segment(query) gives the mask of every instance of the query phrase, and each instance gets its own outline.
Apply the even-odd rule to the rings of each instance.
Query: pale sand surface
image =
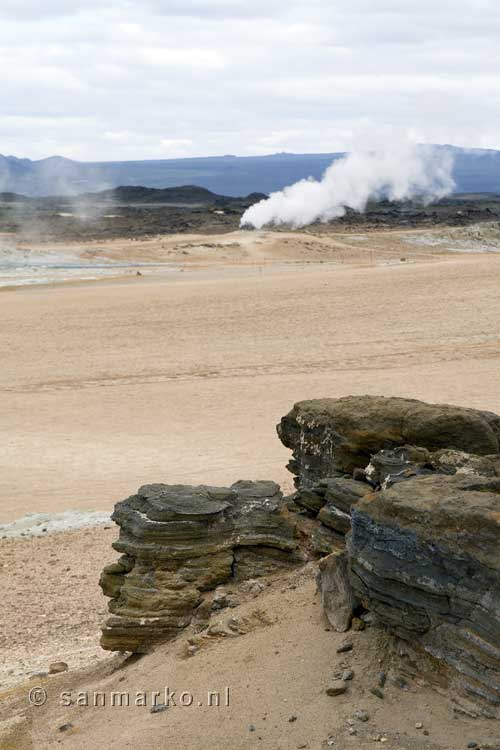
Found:
[[[364,750],[380,746],[402,750],[465,750],[469,741],[494,741],[497,723],[487,719],[452,718],[448,700],[413,679],[403,691],[392,682],[399,673],[388,661],[383,638],[373,630],[348,634],[354,645],[351,655],[335,653],[346,636],[326,630],[313,580],[294,575],[285,580],[274,580],[266,591],[232,609],[217,614],[215,620],[223,622],[230,617],[251,618],[256,627],[243,636],[206,639],[205,645],[191,658],[184,657],[185,638],[159,647],[154,653],[120,667],[120,658],[116,656],[101,665],[48,678],[35,678],[21,689],[4,694],[0,712],[0,731],[2,718],[11,713],[10,742],[5,740],[1,750],[62,747],[74,750],[93,748],[147,750],[208,750],[212,748],[227,750],[286,750],[305,749]],[[354,676],[345,695],[330,697],[324,694],[334,669],[353,668]],[[40,686],[48,692],[45,706],[25,711],[27,687]],[[164,689],[168,686],[176,704],[161,713],[151,714],[152,690],[159,693],[158,703],[164,701]],[[383,701],[370,693],[382,666],[389,674]],[[111,706],[112,692],[128,694],[130,707]],[[221,706],[207,705],[209,691],[221,694]],[[356,709],[367,710],[370,719],[365,723],[353,719]],[[185,692],[194,699],[191,706],[180,706],[180,695]],[[61,693],[74,704],[61,706]],[[133,705],[139,692],[142,707]],[[350,720],[357,734],[348,734]],[[229,688],[229,706],[224,698]],[[381,746],[373,740],[386,739]],[[88,700],[89,706],[77,704]],[[102,707],[103,695],[107,708]]]
[[[429,262],[388,265],[304,264],[303,256],[282,266],[281,250],[271,253],[279,265],[237,265],[214,272],[205,258],[205,271],[4,293],[0,297],[2,367],[0,373],[1,442],[0,523],[29,513],[73,509],[112,510],[113,504],[147,482],[230,483],[240,478],[269,478],[291,487],[285,465],[290,455],[275,435],[275,424],[297,399],[365,393],[409,396],[500,411],[500,256],[429,257]],[[97,584],[100,568],[115,556],[110,546],[116,530],[100,528],[1,542],[4,600],[1,647],[12,652],[3,658],[4,666],[24,673],[45,667],[56,658],[67,660],[72,669],[104,655],[97,646],[98,626],[106,606]],[[202,681],[216,664],[222,679],[230,679],[231,659],[244,671],[231,673],[240,686],[242,672],[262,684],[249,703],[245,695],[225,720],[168,718],[168,732],[178,732],[178,747],[204,749],[203,738],[209,732],[217,747],[298,747],[300,725],[281,717],[262,741],[248,735],[248,722],[256,723],[281,682],[302,687],[307,672],[309,687],[321,692],[323,661],[332,664],[334,648],[322,646],[322,629],[309,624],[320,612],[310,593],[289,612],[295,618],[303,610],[304,622],[284,618],[276,639],[300,629],[303,666],[293,654],[284,665],[267,663],[266,629],[240,639],[242,653],[216,651],[195,678]],[[121,718],[114,710],[98,737],[95,722],[62,739],[67,747],[118,747]],[[143,747],[164,747],[166,713],[152,718],[148,711],[140,721],[127,714],[127,743]],[[61,717],[51,705],[37,727],[37,748],[58,744],[57,723]],[[325,717],[337,722],[331,704],[315,696],[299,705],[325,728]],[[173,665],[157,661],[157,670],[189,670],[196,661]],[[439,742],[418,747],[462,747],[439,737]],[[310,747],[321,747],[309,721],[303,732],[313,732]],[[395,702],[377,708],[389,719]],[[139,663],[146,679],[152,657]],[[153,720],[163,727],[159,736],[149,729]],[[280,742],[284,719],[287,739]],[[411,703],[412,718],[420,698]],[[306,628],[312,627],[306,648]],[[85,679],[97,679],[92,671]]]
[[[199,279],[193,274],[64,288],[20,290],[0,296],[2,318],[0,392],[2,454],[0,471],[1,523],[30,512],[75,508],[105,510],[147,481],[228,483],[242,477],[269,477],[286,484],[288,452],[275,436],[275,424],[297,399],[353,393],[382,393],[455,403],[500,411],[497,364],[500,351],[500,257],[468,256],[427,264],[367,267],[313,266],[283,271],[243,269],[236,273]]]

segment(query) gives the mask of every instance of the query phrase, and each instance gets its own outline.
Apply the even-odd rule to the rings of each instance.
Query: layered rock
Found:
[[[112,518],[120,527],[120,537],[112,546],[123,555],[117,562],[104,569],[100,583],[105,595],[111,597],[109,608],[112,615],[103,628],[102,647],[110,650],[144,651],[153,643],[173,637],[190,623],[203,599],[202,593],[232,578],[254,578],[294,564],[299,560],[293,525],[288,522],[282,513],[282,495],[278,485],[273,482],[260,481],[254,482],[240,481],[227,488],[221,487],[154,484],[141,487],[137,494],[116,505]]]
[[[372,487],[365,482],[357,481],[349,477],[334,477],[321,480],[313,486],[300,489],[292,496],[294,509],[298,512],[316,520],[306,528],[306,532],[309,536],[311,549],[318,554],[329,554],[336,549],[342,549],[345,544],[345,534],[350,530],[351,520],[351,508],[366,494],[372,491]]]
[[[312,487],[324,478],[353,473],[357,469],[364,469],[370,462],[372,456],[380,451],[405,446],[414,446],[432,451],[451,449],[481,456],[498,454],[500,445],[500,417],[490,412],[445,405],[426,404],[416,400],[375,396],[350,396],[345,398],[309,400],[297,403],[281,421],[277,428],[279,436],[284,445],[293,451],[293,457],[287,466],[295,476],[295,485],[300,488]]]
[[[394,449],[383,449],[373,456],[364,473],[367,480],[376,487],[384,489],[394,484],[412,477],[429,475],[435,473],[450,475],[458,474],[465,475],[476,475],[489,477],[500,476],[500,456],[495,454],[483,456],[475,455],[452,449],[445,449],[432,452],[422,448],[411,446],[404,446]]]
[[[493,713],[500,716],[500,478],[456,476],[436,475],[411,479],[365,497],[353,508],[352,531],[349,543],[351,579],[355,594],[388,630],[432,659],[453,688],[490,706]]]

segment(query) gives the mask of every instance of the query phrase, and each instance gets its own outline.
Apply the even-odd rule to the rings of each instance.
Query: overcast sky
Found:
[[[83,160],[145,158],[233,153],[244,155],[281,151],[308,152],[347,150],[368,142],[393,138],[403,134],[419,142],[450,143],[472,147],[500,148],[500,2],[494,0],[111,0],[0,0],[0,153],[39,158],[55,154]]]

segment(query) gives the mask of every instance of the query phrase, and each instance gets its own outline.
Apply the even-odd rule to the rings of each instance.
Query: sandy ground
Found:
[[[337,230],[328,231],[323,227],[312,227],[297,231],[249,231],[241,230],[212,235],[183,234],[165,235],[146,239],[132,238],[97,240],[91,243],[71,242],[15,243],[19,249],[46,257],[62,255],[88,260],[147,264],[189,268],[229,265],[262,265],[278,263],[325,262],[371,265],[376,262],[399,262],[402,258],[407,262],[428,261],[456,248],[482,251],[486,248],[484,236],[492,237],[491,247],[498,246],[498,226],[493,223],[477,227],[422,229],[388,229],[373,231]],[[148,273],[147,266],[142,272]]]
[[[352,263],[320,258],[300,240],[273,236],[262,251],[265,259],[208,261],[214,247],[192,259],[205,270],[50,288],[22,289],[1,294],[0,439],[3,447],[0,468],[0,524],[30,513],[73,509],[106,511],[145,482],[231,483],[240,478],[270,478],[290,489],[290,479],[284,467],[289,455],[275,435],[275,424],[295,401],[306,398],[366,393],[408,396],[500,411],[498,372],[500,352],[500,257],[496,255],[437,256],[431,246],[417,262],[399,262],[404,249],[401,238],[393,238],[392,262],[375,248],[388,246],[388,237],[353,240],[366,248]],[[176,732],[178,746],[200,750],[208,732],[216,747],[298,747],[307,734],[308,747],[320,747],[331,729],[337,731],[347,715],[319,694],[334,657],[333,641],[325,642],[322,628],[310,626],[319,609],[311,610],[311,590],[282,619],[271,640],[262,631],[215,647],[196,670],[236,683],[244,673],[260,689],[242,694],[219,725],[208,712],[193,722],[181,714],[129,716],[123,746],[157,748]],[[71,669],[104,656],[97,646],[98,626],[106,606],[96,583],[101,567],[115,556],[109,545],[116,531],[99,527],[31,539],[1,540],[4,602],[1,643],[7,684],[22,674],[45,669],[57,657],[69,662]],[[122,719],[116,710],[97,725],[77,715],[78,731],[61,734],[55,729],[66,718],[50,704],[35,719],[35,746],[41,749],[59,741],[66,747],[118,747]],[[192,662],[171,662],[168,649],[157,663],[147,658],[125,672],[125,680],[148,679],[151,684],[162,672],[190,682]],[[293,690],[294,709],[302,718],[290,724],[280,703],[273,704],[271,692]],[[435,731],[419,745],[400,744],[396,747],[459,748]],[[269,648],[281,640],[290,656],[285,665],[267,658]],[[408,704],[411,717],[397,731],[410,731],[421,697]],[[272,731],[260,729],[266,705],[273,712]],[[376,710],[390,728],[391,701]],[[334,747],[364,747],[349,738]],[[84,678],[90,683],[99,676],[95,669]],[[260,731],[248,734],[248,724],[254,722]],[[112,669],[105,659],[97,669]]]
[[[300,574],[276,580],[258,596],[212,617],[217,623],[225,623],[229,617],[250,623],[250,632],[232,637],[206,637],[202,648],[192,657],[184,657],[186,638],[160,647],[153,654],[126,662],[116,656],[102,666],[46,678],[37,677],[22,688],[3,696],[0,717],[11,714],[10,740],[5,740],[1,750],[62,747],[72,750],[86,750],[90,748],[160,750],[171,747],[193,750],[222,749],[307,750],[355,750],[377,747],[377,743],[400,750],[459,750],[471,742],[494,742],[496,725],[490,720],[455,715],[447,699],[412,679],[400,688],[400,667],[389,660],[383,638],[370,629],[346,636],[326,629],[313,580]],[[332,698],[324,692],[336,670],[352,669],[354,674],[346,694]],[[29,687],[46,690],[46,704],[23,712]],[[377,683],[380,669],[388,675],[383,701],[369,692]],[[157,714],[150,713],[153,702],[165,703],[165,688],[169,688],[169,708]],[[113,693],[128,696],[129,706],[112,705]],[[353,643],[352,653],[337,654],[337,648],[348,639]],[[357,720],[356,710],[367,711],[368,721]],[[219,707],[213,699],[208,694],[219,693]]]

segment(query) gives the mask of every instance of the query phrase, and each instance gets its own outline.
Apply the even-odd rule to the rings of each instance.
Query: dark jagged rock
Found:
[[[425,449],[412,446],[404,446],[394,449],[384,449],[373,455],[370,462],[365,470],[365,476],[374,487],[386,487],[399,481],[403,481],[414,476],[421,476],[433,473],[435,469],[431,464],[431,453]]]
[[[315,527],[311,533],[311,542],[310,547],[312,552],[316,555],[322,556],[327,555],[337,550],[343,550],[345,547],[345,537],[341,534],[336,532],[319,522],[316,522]]]
[[[278,485],[273,482],[260,481],[256,482],[240,481],[228,488],[220,487],[154,484],[141,487],[137,494],[116,505],[112,518],[120,527],[120,536],[113,546],[123,556],[103,571],[100,584],[105,594],[111,597],[109,608],[112,615],[103,628],[102,646],[108,650],[144,651],[155,642],[173,637],[191,622],[195,611],[202,601],[202,592],[234,578],[255,578],[299,561],[293,527],[282,514],[282,495]]]
[[[452,449],[447,449],[431,452],[425,449],[412,446],[403,446],[395,449],[383,449],[373,456],[365,471],[366,479],[376,487],[386,488],[398,482],[417,476],[423,476],[435,473],[451,475],[455,474],[489,476],[500,476],[500,456],[496,455],[479,456]]]
[[[462,451],[446,449],[434,452],[430,457],[430,463],[434,470],[438,472],[451,475],[455,474],[466,475],[478,475],[488,477],[500,477],[500,455],[495,454],[491,455],[479,456],[466,453]]]
[[[348,478],[335,478],[333,479],[325,480],[326,487],[325,498],[325,503],[318,514],[318,518],[323,524],[339,533],[344,534],[350,530],[351,520],[351,509],[368,493],[372,491],[371,485]]]
[[[310,539],[310,550],[319,555],[327,555],[345,545],[344,536],[349,530],[351,523],[351,507],[357,503],[365,494],[372,491],[372,487],[365,482],[357,481],[348,477],[334,477],[323,479],[313,486],[298,490],[294,495],[287,499],[288,508],[293,512],[315,518],[315,522],[305,523],[306,527],[304,532]],[[304,526],[304,519],[295,522],[300,526]]]
[[[287,466],[295,476],[295,485],[303,489],[312,487],[324,478],[348,474],[359,468],[365,469],[373,455],[384,449],[392,449],[407,445],[415,446],[432,451],[451,449],[483,456],[499,454],[500,428],[500,417],[489,412],[453,406],[426,404],[416,400],[375,396],[351,396],[338,399],[322,399],[298,402],[277,427],[279,436],[284,445],[293,451],[293,457]]]
[[[352,586],[361,601],[391,633],[408,642],[436,664],[436,669],[445,675],[450,687],[493,706],[493,712],[500,716],[500,478],[436,475],[399,483],[381,492],[368,495],[353,510],[352,530],[349,544]]]

